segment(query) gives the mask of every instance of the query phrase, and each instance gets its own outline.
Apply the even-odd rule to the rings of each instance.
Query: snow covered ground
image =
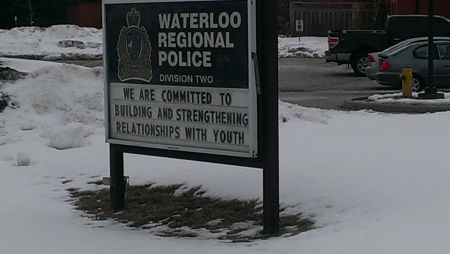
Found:
[[[83,28],[73,25],[56,25],[48,28],[32,27],[19,27],[8,30],[0,30],[0,56],[19,56],[50,60],[57,59],[99,59],[103,53],[102,44],[102,30],[91,28]]]
[[[66,253],[191,253],[195,254],[226,253],[271,253],[346,254],[351,253],[380,254],[419,253],[448,254],[450,247],[450,156],[450,143],[447,138],[450,128],[450,112],[418,115],[388,114],[363,111],[345,112],[305,108],[280,102],[280,185],[281,203],[295,206],[291,209],[314,216],[318,228],[290,238],[276,238],[248,243],[235,244],[203,239],[162,238],[109,221],[94,222],[80,215],[67,201],[69,194],[66,189],[72,187],[91,189],[99,187],[86,183],[109,175],[107,146],[104,142],[103,115],[103,73],[101,68],[90,69],[71,65],[52,65],[11,60],[6,64],[32,72],[26,79],[11,83],[0,84],[0,90],[7,93],[15,103],[0,114],[0,253]],[[153,181],[162,184],[184,183],[189,186],[203,185],[208,195],[229,198],[262,198],[261,170],[133,155],[125,155],[126,175],[130,176],[131,185]]]
[[[278,45],[279,57],[299,57],[320,58],[325,56],[325,51],[328,50],[328,44],[327,37],[310,37],[304,36],[306,37],[289,37],[285,38],[281,37],[278,38]]]
[[[97,59],[102,57],[102,30],[71,25],[56,25],[48,28],[30,27],[20,27],[9,30],[0,30],[0,56],[16,56],[29,57],[48,60],[63,59]],[[279,57],[324,57],[325,52],[328,48],[327,37],[300,37],[285,38],[279,37]],[[72,46],[70,41],[79,43]]]
[[[368,101],[375,101],[379,103],[397,103],[415,105],[420,104],[424,105],[428,104],[433,105],[450,105],[450,93],[444,93],[444,99],[422,100],[417,100],[418,96],[418,93],[412,93],[412,95],[414,99],[410,98],[400,98],[402,97],[402,93],[389,93],[387,94],[377,94],[367,97]]]

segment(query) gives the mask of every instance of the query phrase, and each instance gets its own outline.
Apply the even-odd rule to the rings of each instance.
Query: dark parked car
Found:
[[[419,42],[407,45],[391,53],[379,55],[380,71],[376,76],[378,83],[388,86],[399,88],[401,87],[401,81],[400,76],[402,69],[408,67],[412,68],[413,74],[413,91],[420,91],[425,87],[428,81],[428,42]],[[436,40],[433,47],[434,71],[433,86],[440,87],[450,87],[450,36],[444,40]]]
[[[425,15],[394,15],[388,17],[384,30],[356,30],[330,31],[328,37],[329,51],[326,52],[326,62],[335,62],[339,64],[350,64],[357,75],[366,76],[365,69],[369,66],[368,57],[368,53],[373,52],[379,52],[393,45],[410,38],[428,36],[428,17]],[[450,20],[444,17],[434,15],[433,36],[450,36]]]

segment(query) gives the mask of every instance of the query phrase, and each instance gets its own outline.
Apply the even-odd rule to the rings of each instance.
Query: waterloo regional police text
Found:
[[[158,14],[160,32],[158,32],[158,64],[161,68],[162,66],[177,67],[201,67],[208,68],[212,67],[212,53],[211,49],[230,48],[234,48],[235,46],[230,35],[230,31],[234,29],[239,29],[242,23],[242,18],[240,12],[227,12],[213,13],[202,12],[198,13],[164,13]]]

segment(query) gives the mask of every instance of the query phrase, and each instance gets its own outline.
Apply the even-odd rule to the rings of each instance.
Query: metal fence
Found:
[[[379,7],[378,4],[374,4],[351,2],[330,3],[326,2],[290,2],[290,29],[291,35],[314,36],[326,36],[329,29],[330,30],[338,30],[349,29],[347,30],[373,29],[376,21]],[[296,20],[303,20],[303,32],[300,33],[296,31]]]

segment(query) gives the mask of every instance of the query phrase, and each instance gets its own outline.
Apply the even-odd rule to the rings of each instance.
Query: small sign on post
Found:
[[[303,32],[304,28],[304,24],[302,19],[298,19],[300,20],[296,20],[295,26],[296,28],[297,33],[298,31],[299,42],[301,42],[301,35]]]
[[[304,24],[302,19],[298,19],[300,20],[296,20],[296,31],[299,32],[303,32],[304,30]]]

